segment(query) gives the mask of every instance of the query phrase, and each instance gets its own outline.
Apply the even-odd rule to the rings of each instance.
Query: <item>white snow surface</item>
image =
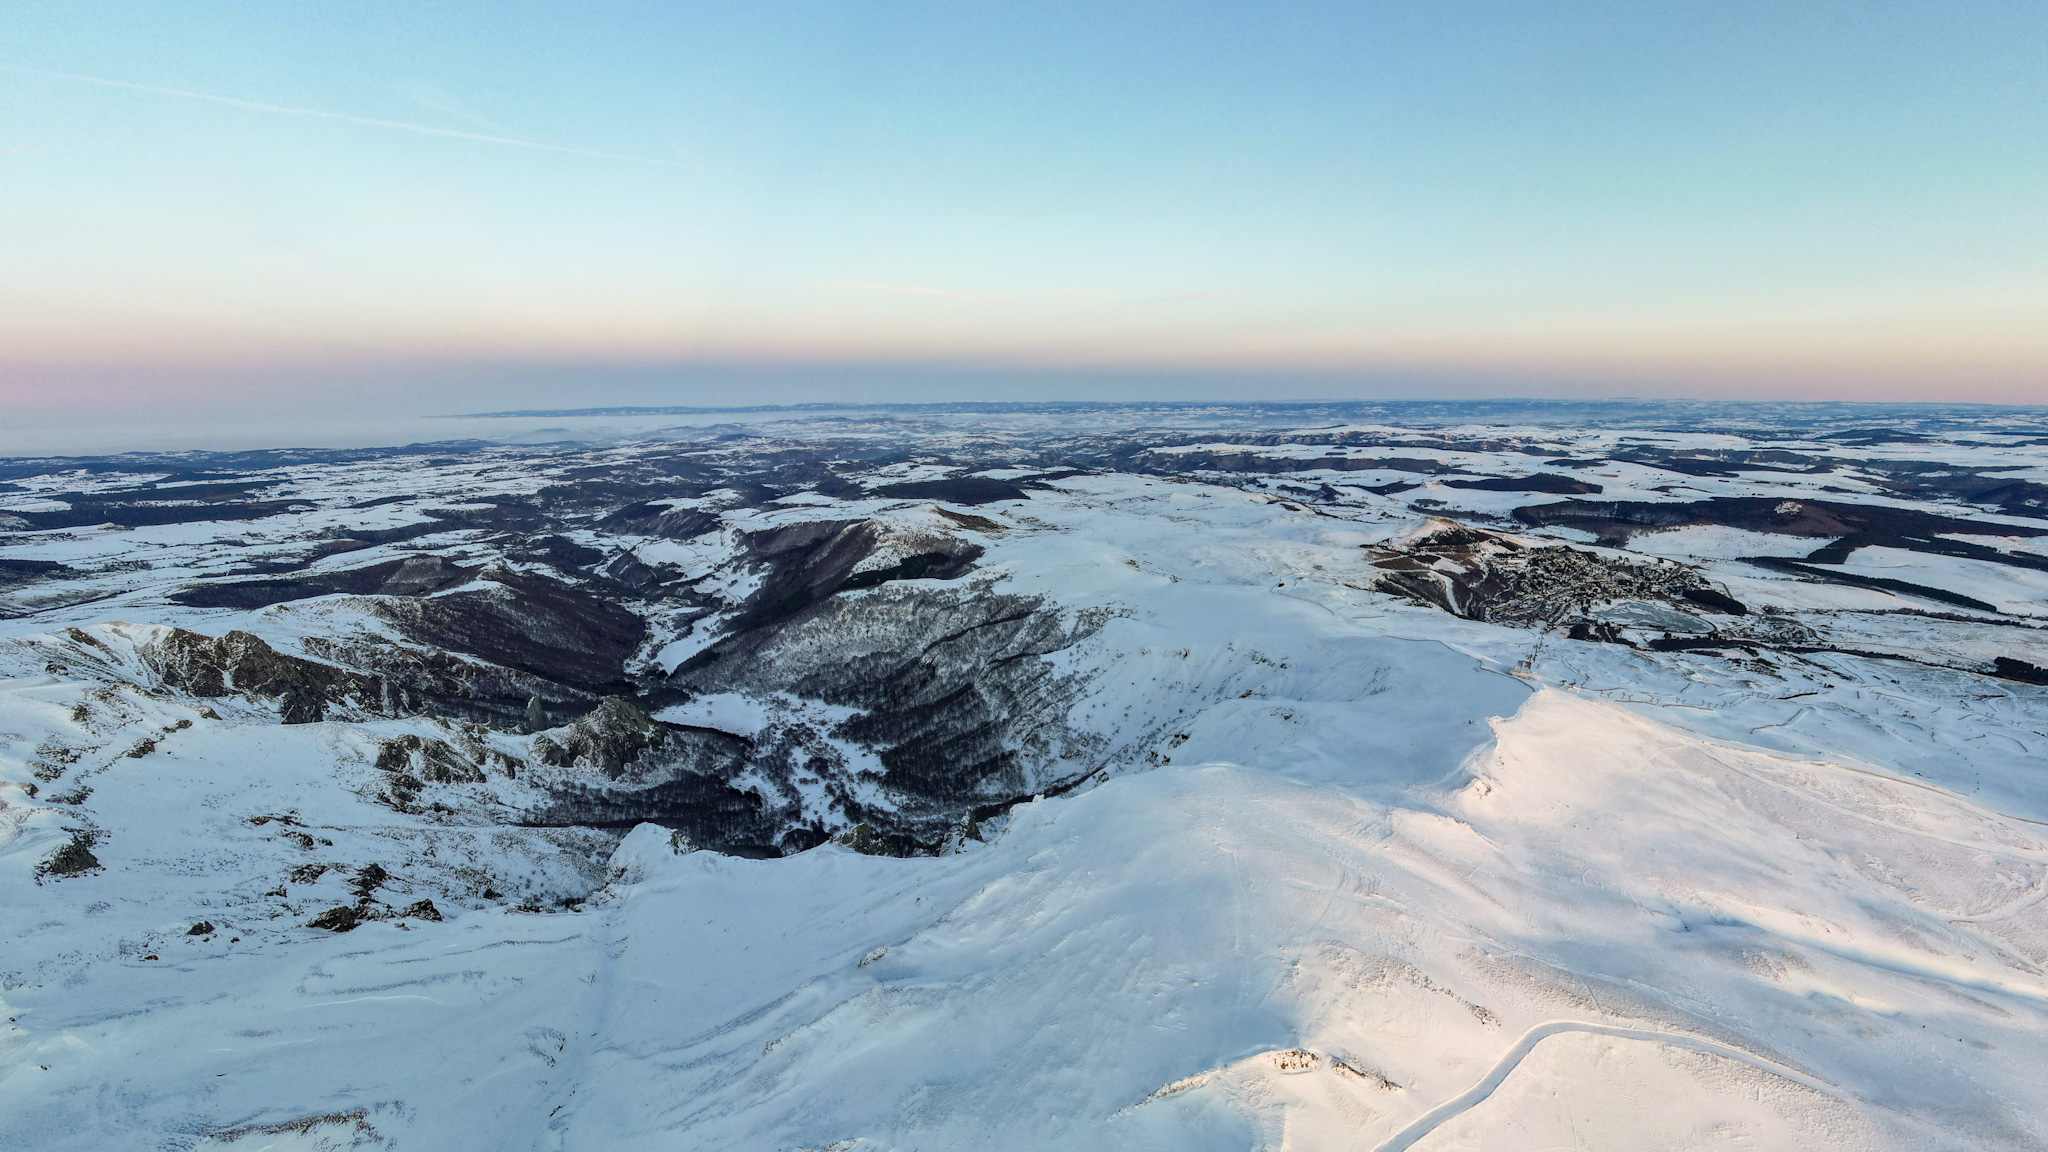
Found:
[[[828,846],[770,861],[697,852],[642,824],[594,871],[562,846],[580,833],[411,817],[372,802],[374,737],[435,730],[425,721],[290,726],[218,703],[211,711],[84,680],[45,660],[29,628],[55,635],[48,613],[13,627],[0,692],[0,1149],[883,1150],[2036,1149],[2048,1146],[2048,690],[1840,654],[1772,667],[1586,643],[1450,617],[1369,590],[1361,549],[1419,521],[1391,501],[1340,520],[1226,486],[1092,475],[977,513],[999,520],[977,581],[1116,615],[1086,647],[1048,660],[1096,674],[1070,722],[1148,750],[1132,769],[1014,809],[950,855],[897,859]],[[247,628],[284,643],[322,611],[319,601],[250,613],[183,609],[148,598],[143,576],[108,574],[108,599],[131,625],[94,625],[99,642],[119,650],[152,624]],[[2034,574],[1867,548],[1854,567],[2035,609]],[[377,860],[446,918],[373,920],[342,936],[301,925],[346,898],[345,870]],[[1958,621],[1882,616],[1868,643],[1983,660],[2014,650]],[[1846,613],[1896,598],[1745,570],[1723,582],[1744,599]],[[1732,528],[1644,536],[1644,549],[1709,561],[1764,552]],[[707,696],[662,717],[746,735],[775,703]],[[179,572],[199,570],[192,545],[260,523],[139,529]],[[104,832],[97,872],[55,878],[38,869],[82,825]],[[32,762],[56,744],[86,750],[63,786],[31,794]],[[18,554],[74,561],[117,544],[89,530]],[[708,567],[710,541],[642,547],[648,562]],[[1430,490],[1464,508],[1527,502],[1522,494]],[[500,900],[475,898],[478,870],[521,885]],[[522,785],[496,778],[472,787],[479,805]],[[64,609],[79,623],[107,619],[102,605]]]

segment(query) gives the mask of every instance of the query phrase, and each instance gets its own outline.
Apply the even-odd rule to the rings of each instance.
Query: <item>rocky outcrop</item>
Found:
[[[1438,519],[1395,543],[1375,549],[1376,588],[1471,619],[1529,627],[1565,626],[1574,638],[1613,641],[1622,637],[1614,621],[1596,617],[1603,606],[1634,605],[1635,622],[1659,627],[1655,604],[1732,616],[1746,615],[1746,607],[1683,565],[1667,562],[1638,562],[1562,545],[1529,547],[1506,536]],[[1663,626],[1689,630],[1698,620],[1682,611],[1664,610]]]
[[[482,782],[485,778],[484,770],[443,740],[409,734],[385,742],[380,748],[375,764],[378,769],[389,772],[409,774],[424,782],[441,784]]]
[[[233,631],[217,638],[174,627],[155,640],[140,647],[140,655],[166,688],[202,698],[218,698],[236,695],[277,702],[285,724],[321,721],[331,704],[344,702],[364,712],[376,712],[386,693],[378,679],[279,651],[249,632]]]
[[[648,781],[680,772],[723,775],[746,757],[749,741],[724,733],[657,722],[625,697],[608,697],[584,717],[557,733],[538,736],[534,742],[535,758],[546,765],[593,769],[608,780]]]
[[[274,703],[285,723],[316,722],[336,711],[351,716],[426,716],[456,722],[483,722],[510,728],[530,719],[536,705],[542,718],[586,711],[591,695],[536,675],[431,649],[360,638],[306,637],[301,643],[316,660],[282,652],[250,632],[232,631],[218,638],[176,627],[138,645],[140,660],[165,689],[201,698],[240,697]]]
[[[91,833],[75,833],[72,840],[61,847],[36,870],[40,876],[65,877],[79,875],[98,870],[102,865],[91,850],[95,839]]]
[[[426,715],[448,720],[478,721],[502,727],[531,721],[532,706],[538,702],[541,718],[575,716],[589,708],[590,694],[531,673],[435,649],[360,638],[338,639],[311,635],[300,642],[308,654],[372,677],[380,684],[380,698],[374,713],[390,716]]]

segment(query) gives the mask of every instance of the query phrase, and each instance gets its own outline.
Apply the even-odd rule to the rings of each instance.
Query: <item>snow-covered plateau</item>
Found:
[[[1621,406],[1057,406],[869,412],[523,443],[0,460],[0,1149],[884,1150],[2044,1149],[2048,1134],[2048,413],[2021,410],[1641,404]]]

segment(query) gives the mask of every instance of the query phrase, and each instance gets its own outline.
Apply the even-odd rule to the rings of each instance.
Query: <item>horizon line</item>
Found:
[[[1768,400],[1764,399],[1620,396],[1604,397],[1546,397],[1505,395],[1494,397],[1423,399],[1306,398],[1283,400],[1199,400],[1062,401],[1058,400],[882,402],[805,402],[789,404],[717,406],[665,405],[619,405],[566,409],[527,409],[423,415],[417,419],[565,418],[640,415],[685,415],[841,411],[1019,412],[1053,410],[1092,410],[1190,408],[1297,409],[1307,407],[1386,407],[1519,405],[1552,406],[1632,404],[1658,406],[1697,405],[1788,408],[1859,408],[1993,409],[2048,412],[2048,404],[2023,404],[1980,401],[1891,400]]]

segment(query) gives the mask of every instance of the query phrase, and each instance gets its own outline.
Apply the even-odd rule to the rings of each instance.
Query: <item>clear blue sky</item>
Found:
[[[2048,4],[1971,2],[850,3],[371,3],[13,0],[0,11],[0,398],[15,409],[353,394],[429,410],[480,402],[694,402],[1031,394],[1167,393],[1184,386],[1245,395],[1635,393],[2048,401]]]

